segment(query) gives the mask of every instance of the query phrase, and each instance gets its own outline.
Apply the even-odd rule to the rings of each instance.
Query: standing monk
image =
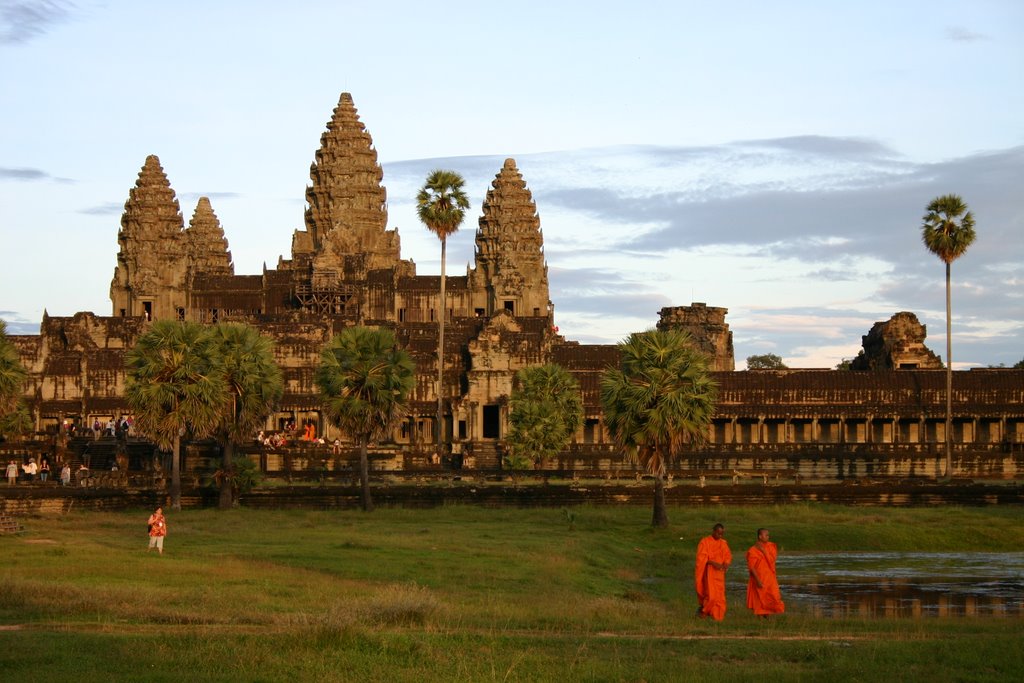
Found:
[[[785,612],[777,579],[776,562],[778,552],[776,544],[769,540],[769,530],[761,527],[757,532],[757,541],[746,553],[749,576],[747,591],[747,607],[760,617],[767,618],[772,614],[779,614]]]
[[[726,610],[725,576],[732,559],[731,551],[724,537],[724,526],[719,523],[714,525],[711,535],[702,539],[698,544],[695,572],[695,583],[699,606],[696,615],[703,618],[710,616],[717,621],[723,620]]]

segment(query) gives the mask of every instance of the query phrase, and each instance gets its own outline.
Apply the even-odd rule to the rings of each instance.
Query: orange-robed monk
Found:
[[[757,530],[757,542],[746,553],[749,578],[747,590],[747,606],[756,615],[766,618],[770,615],[784,613],[784,607],[777,579],[776,562],[778,551],[776,544],[769,540],[769,529],[762,528]]]
[[[724,526],[720,523],[714,525],[711,535],[702,539],[698,545],[695,572],[695,583],[699,606],[696,614],[702,618],[709,616],[716,620],[723,620],[726,610],[725,579],[727,570],[732,560],[731,550],[724,538]]]

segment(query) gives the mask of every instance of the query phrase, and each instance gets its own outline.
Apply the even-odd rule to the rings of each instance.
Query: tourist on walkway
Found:
[[[47,459],[43,458],[41,462],[39,470],[40,480],[45,483],[46,482],[51,471],[50,465]]]
[[[38,468],[34,458],[30,458],[28,463],[22,466],[27,482],[34,482],[38,471]]]
[[[785,611],[777,579],[776,562],[778,551],[776,544],[769,540],[770,534],[768,529],[760,528],[757,532],[757,541],[746,553],[749,578],[747,590],[747,607],[760,617],[767,618],[773,614],[780,614]]]
[[[18,476],[18,467],[15,460],[10,460],[6,468],[6,476],[8,485],[16,485]]]
[[[695,583],[698,602],[697,616],[703,618],[710,616],[717,621],[723,620],[726,610],[725,576],[732,559],[731,551],[724,537],[724,526],[719,523],[714,525],[711,535],[704,538],[698,543],[695,573]]]
[[[147,552],[156,547],[161,555],[163,551],[163,542],[167,532],[166,521],[161,508],[159,506],[148,519],[149,541]]]
[[[70,467],[68,463],[64,463],[64,464],[61,470],[60,478],[62,486],[68,486],[70,482],[71,478],[71,471]]]

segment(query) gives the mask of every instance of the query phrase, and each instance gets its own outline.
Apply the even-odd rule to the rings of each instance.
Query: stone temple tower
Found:
[[[508,158],[493,181],[484,201],[476,235],[475,268],[467,274],[475,311],[480,315],[491,316],[500,311],[506,311],[517,317],[548,317],[551,313],[547,266],[544,259],[542,234],[539,217],[532,195],[516,166],[514,159]]]
[[[124,206],[118,240],[120,246],[110,292],[114,316],[143,316],[151,320],[163,318],[180,318],[184,316],[186,275],[189,260],[179,203],[157,156],[149,155]]]
[[[382,185],[383,174],[371,136],[360,120],[350,93],[342,93],[310,167],[311,184],[306,189],[305,231],[296,231],[293,240],[293,259],[297,268],[311,262],[314,281],[323,282],[361,279],[369,271],[396,267],[400,260],[400,240],[396,230],[386,230],[387,218],[386,190]]]

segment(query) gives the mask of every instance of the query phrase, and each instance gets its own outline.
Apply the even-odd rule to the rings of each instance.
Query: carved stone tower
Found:
[[[297,266],[313,258],[314,280],[358,279],[371,270],[396,267],[400,258],[400,240],[396,230],[387,231],[386,189],[381,185],[383,173],[370,135],[360,120],[350,93],[342,93],[325,132],[321,135],[321,145],[310,168],[311,185],[306,188],[305,234],[297,231],[293,240],[293,257]]]
[[[114,316],[143,316],[152,319],[181,317],[185,304],[185,283],[188,257],[179,204],[157,156],[149,155],[125,204],[118,239],[120,249],[110,290]]]
[[[710,307],[703,303],[692,303],[691,306],[667,307],[661,309],[657,326],[658,330],[678,329],[689,333],[696,344],[710,359],[710,369],[714,371],[735,371],[733,337],[725,318],[728,308]]]
[[[532,195],[516,166],[514,159],[508,158],[493,181],[484,201],[476,238],[475,267],[468,275],[474,306],[478,313],[488,316],[503,310],[519,317],[526,316],[548,317],[551,313],[547,267],[544,259],[542,234],[539,217]]]
[[[185,232],[189,259],[189,269],[191,273],[201,273],[213,275],[234,275],[234,269],[227,239],[208,198],[200,197],[188,228]]]

